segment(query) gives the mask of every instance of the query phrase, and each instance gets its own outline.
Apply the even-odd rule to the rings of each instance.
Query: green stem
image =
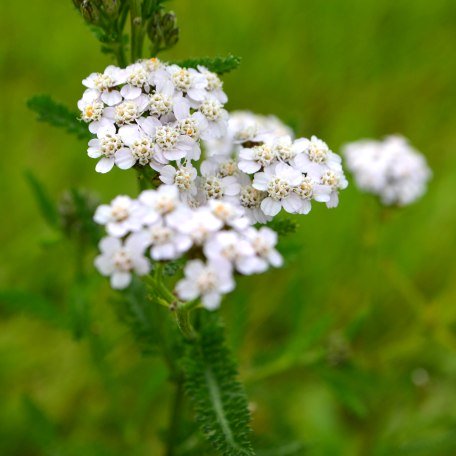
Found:
[[[169,423],[167,441],[166,456],[175,456],[175,444],[178,439],[179,428],[180,422],[180,417],[183,406],[182,401],[183,403],[184,395],[183,382],[180,376],[176,381],[174,398],[171,404],[170,420]]]
[[[188,304],[193,304],[193,302],[184,304],[180,303],[177,304],[176,312],[175,312],[177,324],[184,337],[188,340],[194,340],[197,338],[197,334],[191,322],[191,310],[194,308]]]
[[[131,61],[134,62],[141,58],[142,51],[143,31],[142,17],[141,10],[142,0],[129,0],[130,9],[131,31]]]
[[[115,53],[117,60],[118,65],[123,68],[127,66],[127,61],[125,53],[124,44],[120,42],[115,44]]]

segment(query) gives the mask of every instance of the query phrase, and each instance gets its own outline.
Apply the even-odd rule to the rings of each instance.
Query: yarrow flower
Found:
[[[95,170],[104,174],[116,166],[121,169],[150,167],[155,171],[154,186],[160,181],[158,188],[144,191],[135,199],[119,195],[108,205],[102,205],[95,211],[95,222],[105,226],[108,236],[100,242],[101,253],[94,263],[103,275],[110,276],[113,288],[123,289],[129,285],[133,273],[143,275],[149,272],[152,263],[182,259],[186,261],[183,276],[175,285],[175,296],[184,301],[199,299],[208,310],[218,307],[222,296],[235,288],[235,276],[263,273],[270,267],[280,267],[284,261],[276,248],[277,234],[268,227],[255,228],[255,224],[269,222],[282,211],[293,214],[307,214],[311,209],[311,201],[322,202],[329,207],[337,207],[339,191],[347,186],[339,156],[331,151],[325,142],[315,137],[295,139],[293,131],[274,116],[261,116],[246,112],[227,113],[223,106],[227,99],[222,82],[217,75],[200,66],[196,69],[178,67],[154,59],[141,61],[122,69],[111,66],[102,73],[94,73],[83,81],[87,88],[78,104],[82,118],[96,136],[89,143],[88,156],[99,159]]]
[[[383,141],[369,140],[363,140],[344,145],[343,152],[348,169],[353,173],[356,184],[361,190],[378,195],[382,203],[386,205],[393,205],[404,206],[412,203],[425,193],[428,181],[432,174],[423,155],[411,146],[406,138],[397,135],[386,137]]]
[[[209,309],[214,309],[219,305],[221,296],[233,290],[235,286],[234,277],[235,272],[248,275],[265,271],[270,265],[278,267],[282,264],[281,256],[274,248],[277,242],[277,236],[271,229],[264,227],[258,230],[251,225],[240,205],[225,201],[211,200],[208,204],[193,208],[179,198],[179,189],[174,185],[162,185],[156,190],[144,190],[135,201],[127,196],[118,196],[108,205],[99,206],[95,214],[95,221],[105,226],[109,236],[104,238],[99,245],[101,253],[95,260],[95,265],[102,275],[110,276],[113,288],[122,289],[130,284],[132,273],[143,275],[149,272],[150,261],[144,254],[149,254],[152,261],[174,260],[185,257],[189,260],[185,269],[185,277],[176,284],[175,292],[179,298],[185,300],[201,299],[204,306]],[[203,257],[205,261],[194,258]]]
[[[136,62],[124,69],[109,65],[103,73],[93,73],[82,82],[87,88],[78,104],[81,114],[81,119],[89,124],[89,130],[98,136],[89,145],[88,153],[91,158],[100,158],[95,171],[102,173],[110,172],[114,165],[122,169],[127,169],[133,166],[151,166],[154,170],[183,159],[198,160],[201,152],[199,141],[203,138],[217,139],[225,133],[227,124],[228,115],[223,105],[228,100],[222,89],[222,84],[218,76],[201,66],[196,69],[181,68],[177,65],[168,65],[155,59]]]

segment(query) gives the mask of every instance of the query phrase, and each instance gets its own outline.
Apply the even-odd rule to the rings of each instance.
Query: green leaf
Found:
[[[25,176],[28,183],[34,194],[37,203],[43,217],[50,226],[55,228],[58,227],[59,221],[59,217],[56,206],[50,197],[45,187],[31,171],[26,171]]]
[[[210,315],[204,314],[204,324],[199,337],[196,341],[187,344],[182,362],[186,390],[195,411],[197,421],[205,437],[220,454],[226,456],[247,456],[255,454],[250,441],[250,416],[244,389],[237,379],[237,372],[235,364],[229,351],[225,345],[223,330],[214,314]]]
[[[230,54],[226,57],[219,57],[211,58],[207,57],[203,58],[195,58],[171,62],[185,68],[196,68],[201,65],[205,67],[209,70],[218,74],[223,74],[229,72],[238,68],[241,61],[240,57]]]
[[[48,95],[37,95],[27,100],[27,107],[37,114],[37,121],[46,122],[56,127],[63,128],[68,132],[75,135],[80,139],[90,139],[91,135],[85,123],[78,119],[78,113],[69,109],[69,108],[62,104],[55,101]]]

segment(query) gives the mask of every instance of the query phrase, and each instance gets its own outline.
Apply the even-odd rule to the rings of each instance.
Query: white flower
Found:
[[[312,136],[310,140],[305,138],[301,138],[295,141],[293,147],[296,153],[296,155],[293,161],[293,165],[302,172],[307,173],[319,173],[326,166],[330,166],[334,163],[341,164],[341,157],[330,150],[325,142],[319,139],[315,136]]]
[[[241,273],[246,270],[245,265],[249,263],[248,259],[254,256],[255,252],[251,244],[243,236],[236,232],[232,231],[222,231],[217,233],[205,243],[203,251],[205,255],[209,260],[214,260],[225,264],[230,268],[234,266]]]
[[[205,77],[207,81],[206,88],[207,92],[208,92],[221,103],[227,103],[228,99],[222,88],[223,88],[223,83],[220,79],[217,74],[210,71],[206,68],[202,66],[197,66],[199,72]]]
[[[384,205],[396,204],[402,206],[413,202],[425,193],[428,180],[432,175],[424,157],[408,143],[406,139],[400,136],[391,136],[381,141],[363,140],[346,145],[343,151],[348,168],[354,175],[356,183],[360,189],[378,195]]]
[[[135,199],[133,200],[127,196],[120,195],[113,199],[110,205],[100,205],[97,209],[94,216],[94,220],[101,225],[105,225],[108,233],[112,236],[121,237],[125,235],[129,232],[136,231],[142,227],[144,214],[142,208]]]
[[[127,66],[124,72],[125,74],[125,81],[127,84],[123,86],[120,92],[123,97],[127,100],[133,100],[139,97],[143,92],[143,87],[146,92],[149,92],[150,88],[150,75],[149,75],[146,67],[140,62]]]
[[[326,184],[322,181],[321,183],[315,180],[310,177],[302,176],[301,182],[293,190],[301,199],[301,206],[297,213],[306,214],[310,212],[311,208],[311,200],[313,199],[318,202],[324,202],[328,203],[330,201],[332,192],[332,187],[329,185],[323,185]]]
[[[263,227],[258,230],[251,228],[245,232],[245,237],[250,243],[255,253],[254,257],[250,256],[244,258],[240,261],[238,266],[240,271],[244,274],[262,273],[268,269],[269,265],[276,267],[282,266],[283,262],[282,256],[280,254],[275,248],[277,241],[277,233],[269,228],[267,227]]]
[[[101,100],[109,106],[114,106],[122,101],[122,97],[119,91],[114,88],[125,81],[125,72],[126,71],[112,65],[107,67],[103,73],[93,73],[81,82],[88,88],[97,90],[100,94]]]
[[[232,197],[240,193],[240,185],[235,176],[230,176],[230,175],[223,177],[218,174],[218,165],[211,161],[207,160],[202,162],[200,167],[200,171],[203,177],[201,181],[202,190],[207,199],[221,199],[225,197]]]
[[[189,196],[195,196],[197,192],[196,182],[197,170],[192,165],[188,164],[184,166],[180,165],[176,168],[170,165],[167,165],[161,168],[160,173],[160,180],[165,184],[170,185],[174,185],[178,188],[182,198],[185,202]]]
[[[299,212],[302,204],[301,199],[293,190],[302,181],[302,174],[291,166],[284,163],[279,163],[266,168],[265,171],[255,174],[253,183],[253,187],[258,190],[267,192],[267,196],[261,203],[261,208],[266,215],[273,216],[277,215],[283,207],[286,212],[293,213]]]
[[[139,119],[139,124],[127,125],[121,127],[118,133],[126,147],[119,150],[116,155],[116,165],[122,169],[129,169],[136,163],[153,166],[156,163],[166,163],[166,159],[162,155],[155,146],[154,138],[156,130],[161,126],[160,122],[156,119],[152,117]]]
[[[144,248],[151,247],[150,252],[152,258],[157,261],[177,259],[192,246],[192,242],[190,237],[181,233],[166,225],[162,220],[160,220],[151,225],[146,229],[134,235],[137,239],[138,243],[142,244]]]
[[[92,158],[97,158],[102,157],[98,162],[95,168],[97,172],[104,173],[109,172],[112,168],[114,166],[117,152],[124,146],[121,137],[116,132],[114,125],[110,124],[105,127],[98,130],[97,135],[97,139],[93,139],[89,141],[88,155]]]
[[[227,111],[223,109],[223,105],[215,98],[211,97],[204,100],[199,107],[197,112],[193,114],[198,120],[202,127],[201,138],[205,140],[216,139],[222,137],[226,132],[228,115]]]
[[[262,145],[257,145],[251,148],[241,148],[239,155],[240,160],[238,164],[240,170],[248,174],[252,174],[258,171],[263,167],[270,166],[276,160],[276,155],[272,147],[271,147],[266,144],[260,144]]]
[[[103,102],[99,98],[99,91],[92,89],[87,89],[84,93],[82,98],[78,102],[78,107],[81,112],[81,116],[82,120],[89,124],[89,131],[96,134],[99,129],[107,127],[114,122],[113,114],[111,108],[106,108]]]
[[[241,187],[240,196],[240,203],[243,208],[246,215],[252,224],[257,223],[265,223],[273,219],[272,217],[267,215],[262,211],[260,206],[262,202],[267,196],[267,192],[262,191],[255,189],[250,183]]]
[[[299,146],[298,148],[290,135],[286,135],[284,136],[280,136],[275,138],[270,141],[271,146],[274,156],[279,160],[290,163],[295,156],[299,153]]]
[[[110,118],[114,118],[117,125],[123,125],[130,124],[134,122],[139,119],[146,109],[148,104],[148,99],[146,95],[141,95],[134,99],[125,100],[121,103],[113,107],[106,109]]]
[[[139,201],[148,209],[147,214],[144,219],[146,223],[153,223],[158,219],[157,214],[161,216],[166,216],[176,210],[180,205],[178,188],[170,185],[162,185],[156,190],[144,190],[139,196]]]
[[[343,172],[342,167],[340,164],[333,163],[328,170],[323,173],[320,178],[320,183],[324,186],[329,187],[330,191],[330,199],[326,202],[327,208],[332,208],[337,206],[339,201],[338,192],[339,189],[344,189],[348,186],[348,182]]]
[[[160,153],[168,160],[180,160],[192,154],[194,147],[194,141],[188,136],[182,135],[179,129],[170,125],[166,125],[157,127],[155,134],[155,143]]]
[[[188,262],[184,270],[185,277],[176,284],[176,292],[180,299],[187,301],[191,301],[200,298],[204,307],[209,310],[213,310],[219,307],[221,299],[221,295],[228,293],[233,290],[235,286],[230,269],[223,266],[218,263],[212,262],[204,263],[200,260],[193,260]]]
[[[221,155],[228,155],[232,153],[238,153],[241,146],[254,145],[259,145],[264,142],[269,143],[279,137],[287,135],[293,137],[292,130],[275,117],[258,115],[248,111],[234,111],[229,113],[227,129],[225,133],[221,138],[208,140],[205,143],[208,156]]]
[[[113,289],[124,289],[131,283],[131,273],[134,272],[140,276],[148,273],[150,269],[149,261],[143,256],[144,248],[134,237],[129,237],[123,244],[120,239],[113,237],[105,237],[99,242],[100,255],[96,257],[95,262],[96,267],[102,275],[111,277],[110,281]]]
[[[182,207],[167,217],[168,224],[182,233],[191,237],[192,241],[195,245],[202,245],[210,236],[212,234],[220,230],[223,226],[223,222],[213,214],[211,210],[207,207],[203,207],[192,209],[186,207]]]
[[[188,69],[182,68],[177,65],[171,65],[166,67],[166,70],[157,72],[155,79],[156,86],[158,91],[169,91],[170,86],[175,90],[185,93],[188,98],[193,101],[200,102],[205,98],[207,82],[206,77],[194,69]]]
[[[249,224],[250,226],[249,220],[245,215],[243,208],[230,202],[221,200],[210,200],[208,203],[211,211],[214,215],[216,217],[224,223],[222,224],[229,226],[238,230],[244,230]]]

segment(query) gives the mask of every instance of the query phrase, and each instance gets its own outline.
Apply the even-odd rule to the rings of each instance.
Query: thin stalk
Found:
[[[142,0],[129,0],[130,9],[131,31],[131,61],[134,62],[140,58],[142,53],[143,29],[141,8]]]

